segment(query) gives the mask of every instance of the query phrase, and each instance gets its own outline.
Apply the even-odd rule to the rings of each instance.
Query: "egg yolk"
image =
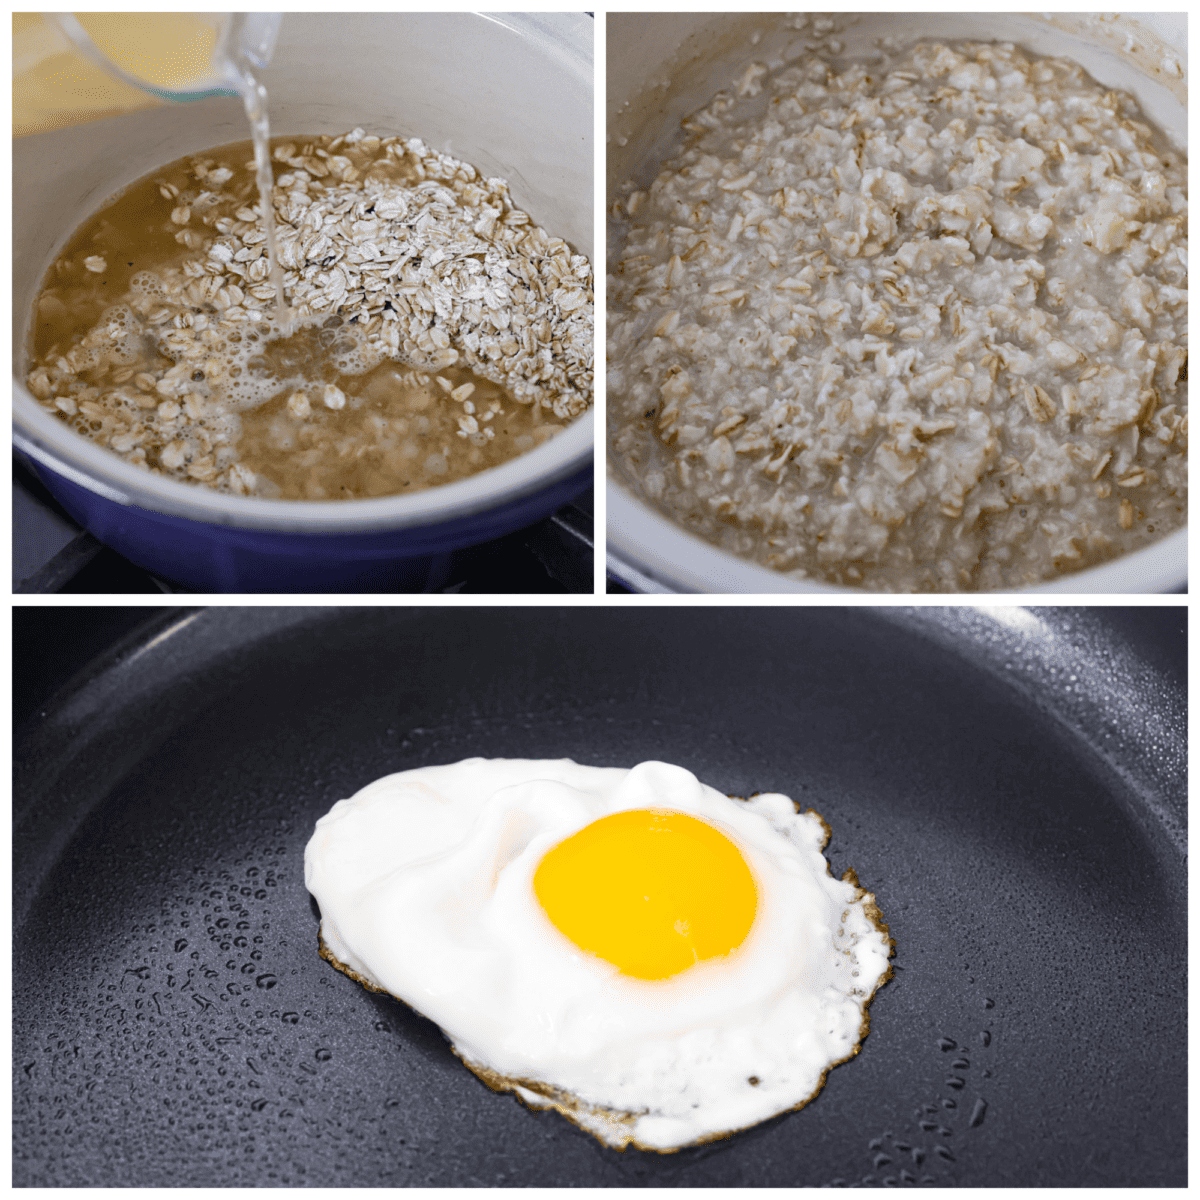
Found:
[[[751,872],[737,845],[712,825],[683,813],[659,808],[623,811],[596,820],[547,851],[532,879],[536,896],[552,923],[580,948],[617,966],[622,973],[645,980],[664,979],[705,960],[727,954],[741,944],[752,926],[757,906],[757,889]]]

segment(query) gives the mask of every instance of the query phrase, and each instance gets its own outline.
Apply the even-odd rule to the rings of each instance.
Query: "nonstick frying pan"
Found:
[[[1185,609],[698,608],[177,609],[153,612],[47,696],[30,663],[64,674],[63,647],[101,627],[102,612],[14,613],[18,711],[33,706],[17,732],[14,851],[14,1182],[18,1185],[798,1185],[802,1184],[1185,1185],[1186,1173]],[[897,944],[895,976],[876,996],[862,1053],[834,1071],[812,1104],[722,1141],[668,1155],[610,1151],[560,1118],[491,1092],[455,1059],[436,1027],[392,998],[370,994],[317,958],[317,913],[303,885],[303,849],[318,815],[385,772],[473,756],[560,757],[615,767],[660,757],[730,794],[782,790],[828,818],[833,873],[852,867],[877,897]]]

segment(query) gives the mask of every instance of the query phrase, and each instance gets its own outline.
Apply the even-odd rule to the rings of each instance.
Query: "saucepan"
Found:
[[[458,482],[412,495],[342,503],[273,501],[206,492],[138,469],[76,434],[39,407],[23,384],[29,318],[44,273],[75,228],[110,196],[149,171],[188,153],[250,137],[240,100],[215,98],[126,115],[14,141],[14,435],[16,444],[69,513],[92,533],[142,566],[203,591],[421,590],[440,556],[532,524],[592,485],[593,422],[589,412],[542,446],[508,463]],[[292,14],[285,15],[272,63],[262,74],[268,90],[273,134],[340,133],[360,125],[371,132],[415,136],[509,182],[515,203],[583,254],[593,254],[592,21],[582,14]]]
[[[774,39],[786,38],[786,17],[747,13],[616,13],[608,22],[607,77],[607,187],[610,198],[627,179],[649,184],[680,138],[679,121],[706,103],[728,80],[730,64],[765,56]],[[1075,14],[939,13],[933,29],[927,13],[836,14],[846,53],[872,53],[875,39],[888,35],[905,41],[930,36],[1013,41],[1040,55],[1062,55],[1081,63],[1095,79],[1128,92],[1178,149],[1187,148],[1187,14]],[[677,592],[814,592],[835,594],[850,591],[813,581],[796,581],[736,557],[682,529],[644,496],[637,483],[610,466],[607,490],[607,529],[610,569],[642,590]],[[1181,591],[1186,581],[1187,530],[1180,530],[1149,546],[1108,563],[1025,590],[1040,593],[1141,593]]]

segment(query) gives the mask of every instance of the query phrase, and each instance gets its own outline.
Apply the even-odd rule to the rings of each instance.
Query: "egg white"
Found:
[[[648,761],[630,770],[587,767],[569,761],[473,760],[389,775],[339,803],[319,821],[305,854],[305,882],[321,907],[323,954],[368,986],[389,992],[437,1022],[467,1065],[494,1087],[512,1090],[530,1105],[554,1107],[610,1145],[669,1150],[741,1129],[806,1102],[818,1091],[829,1068],[854,1054],[867,1027],[866,1005],[888,974],[891,943],[872,897],[849,880],[833,880],[822,852],[829,833],[822,819],[777,793],[732,800],[676,766]],[[533,893],[533,875],[548,849],[603,815],[643,807],[671,808],[711,822],[739,846],[756,880],[759,910],[741,947],[661,981],[637,980],[578,948],[550,922]]]

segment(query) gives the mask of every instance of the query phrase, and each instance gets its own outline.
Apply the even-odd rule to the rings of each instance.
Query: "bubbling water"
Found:
[[[338,382],[340,377],[364,375],[384,358],[380,349],[370,347],[360,330],[324,313],[301,318],[289,311],[282,321],[277,313],[269,320],[228,333],[211,347],[211,357],[218,365],[218,375],[223,379],[222,392],[226,407],[238,411],[256,408],[285,391]]]

